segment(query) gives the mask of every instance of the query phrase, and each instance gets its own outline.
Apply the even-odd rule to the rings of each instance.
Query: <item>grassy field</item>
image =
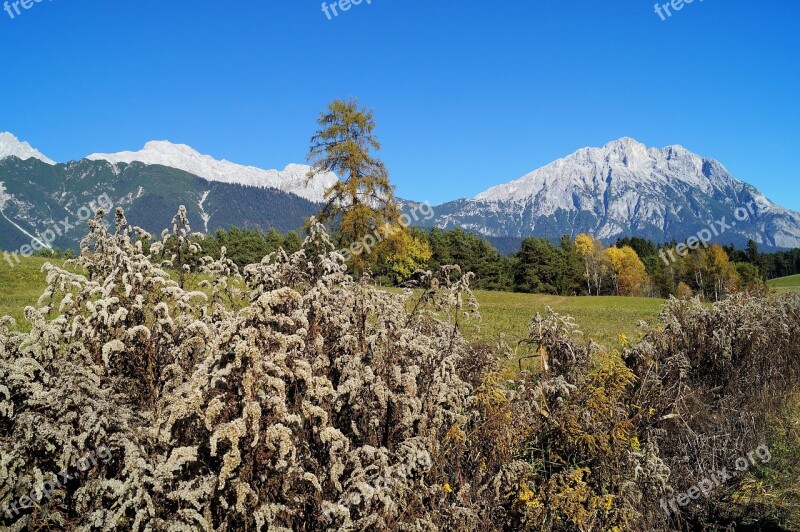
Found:
[[[618,297],[564,297],[547,295],[476,291],[476,296],[480,304],[481,320],[468,323],[464,328],[465,335],[470,339],[494,344],[502,337],[510,344],[514,344],[527,336],[529,326],[536,313],[545,314],[548,306],[559,314],[572,316],[587,339],[591,339],[608,346],[618,346],[621,333],[634,343],[639,337],[637,323],[641,320],[652,322],[656,320],[664,301],[659,299]],[[10,315],[22,323],[24,306],[35,304],[44,287],[44,274],[40,271],[44,262],[64,263],[56,260],[31,257],[12,268],[6,261],[0,261],[0,316]],[[800,290],[800,275],[771,280],[768,284],[779,292]]]
[[[775,289],[779,293],[791,291],[796,291],[800,290],[800,274],[796,275],[774,279],[767,282],[770,287]]]
[[[638,339],[637,323],[641,320],[652,321],[656,320],[664,301],[659,299],[616,297],[565,297],[545,295],[478,291],[476,296],[480,304],[481,320],[465,327],[465,334],[471,339],[494,343],[502,336],[509,342],[516,342],[526,337],[531,321],[537,313],[546,314],[548,306],[559,314],[572,316],[586,337],[606,345],[618,345],[620,333],[632,340]]]
[[[622,332],[632,340],[637,338],[637,321],[642,320],[655,320],[664,300],[641,298],[604,297],[564,297],[544,295],[477,291],[476,296],[481,306],[481,320],[468,323],[463,331],[470,339],[495,343],[503,336],[510,344],[526,337],[530,323],[537,312],[544,314],[548,306],[560,314],[572,316],[586,336],[606,345],[616,345]],[[19,323],[23,323],[23,310],[26,305],[34,305],[44,289],[44,274],[40,271],[43,264],[49,261],[58,264],[64,261],[31,257],[12,268],[5,260],[0,265],[0,315],[9,315],[15,318]]]
[[[43,264],[47,262],[58,263],[56,260],[31,257],[22,260],[12,268],[6,260],[0,260],[0,316],[11,316],[20,324],[24,323],[23,312],[25,306],[35,305],[44,290],[45,282],[45,274],[40,271]]]

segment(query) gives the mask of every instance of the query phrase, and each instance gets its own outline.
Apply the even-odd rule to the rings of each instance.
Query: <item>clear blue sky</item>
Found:
[[[626,135],[652,146],[680,144],[702,155],[719,159],[736,177],[754,184],[781,205],[800,211],[800,38],[800,1],[696,0],[664,22],[654,11],[653,0],[585,1],[371,0],[328,21],[318,0],[158,0],[45,0],[12,19],[0,10],[0,49],[2,53],[0,131],[9,130],[58,161],[79,158],[91,152],[139,149],[147,140],[162,139],[185,143],[216,157],[268,168],[304,161],[318,112],[333,98],[354,96],[375,110],[383,155],[401,197],[438,202],[474,195],[490,186],[511,180],[586,145],[596,146]]]

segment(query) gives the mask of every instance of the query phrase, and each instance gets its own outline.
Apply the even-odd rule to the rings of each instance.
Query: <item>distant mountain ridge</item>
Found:
[[[319,211],[325,190],[336,181],[335,175],[328,173],[307,182],[308,165],[291,164],[282,171],[262,169],[240,165],[201,154],[188,146],[162,141],[148,142],[141,151],[110,154],[93,154],[79,161],[56,163],[10,133],[1,133],[0,138],[0,249],[13,251],[42,239],[42,234],[65,220],[68,225],[78,224],[63,234],[56,235],[51,247],[75,248],[86,233],[86,221],[78,217],[78,211],[104,193],[111,198],[115,206],[124,207],[129,222],[156,234],[169,227],[179,205],[186,205],[193,231],[210,232],[234,225],[266,229],[273,228],[283,232],[302,228],[307,219]]]
[[[720,162],[697,155],[682,147],[650,148],[630,138],[621,138],[600,148],[585,148],[515,180],[491,188],[472,199],[460,199],[434,207],[435,216],[426,224],[446,229],[457,227],[482,235],[508,253],[525,236],[554,238],[586,232],[610,242],[621,236],[638,236],[659,242],[688,239],[720,219],[733,220],[735,209],[753,204],[753,216],[715,237],[716,241],[743,246],[750,238],[766,249],[800,247],[800,215],[770,201],[754,187],[732,177]],[[66,216],[72,216],[89,201],[104,193],[125,209],[130,222],[155,233],[168,226],[179,205],[186,205],[194,230],[210,232],[233,225],[286,230],[301,228],[307,218],[319,211],[325,189],[337,180],[332,173],[307,182],[307,165],[289,165],[282,171],[261,169],[212,158],[184,145],[161,141],[148,142],[141,151],[107,154],[95,153],[79,161],[56,163],[10,133],[0,133],[0,249],[15,250]],[[85,226],[58,237],[53,246],[74,248],[86,231]],[[403,208],[413,208],[416,202],[399,200]]]
[[[585,148],[508,183],[491,188],[472,199],[461,199],[435,207],[436,216],[430,223],[441,228],[460,227],[488,237],[515,237],[538,236],[552,238],[586,232],[608,241],[625,236],[638,236],[661,242],[687,239],[723,217],[732,222],[736,209],[753,202],[755,212],[747,221],[740,221],[714,240],[742,245],[750,239],[769,248],[800,248],[800,214],[783,208],[772,202],[752,186],[732,177],[719,161],[701,157],[680,146],[649,148],[631,138],[622,138],[599,148]]]
[[[321,205],[277,189],[209,181],[180,170],[159,165],[147,165],[138,162],[113,164],[108,162],[85,159],[64,164],[49,165],[35,158],[22,160],[14,156],[0,159],[0,249],[8,251],[18,250],[64,220],[75,227],[54,240],[52,247],[76,248],[81,238],[87,233],[86,220],[81,219],[79,211],[105,193],[116,206],[123,207],[130,223],[142,227],[157,236],[163,229],[172,227],[171,221],[180,204],[186,206],[193,231],[210,232],[235,225],[268,229],[273,227],[282,232],[301,228],[306,219],[319,211]],[[108,220],[113,220],[113,213],[109,213]]]
[[[167,141],[153,141],[145,144],[142,150],[135,152],[122,152],[110,154],[91,154],[85,158],[92,160],[104,160],[114,164],[139,162],[150,165],[160,165],[181,170],[213,182],[219,182],[266,188],[273,188],[289,193],[293,193],[310,201],[323,202],[324,192],[337,181],[336,175],[329,173],[317,176],[310,184],[307,177],[310,167],[306,165],[290,164],[283,171],[275,170],[264,170],[250,166],[244,166],[224,160],[217,160],[210,156],[201,154],[189,146],[181,144],[174,144]]]
[[[17,137],[10,133],[6,132],[0,132],[0,159],[13,156],[23,160],[27,160],[31,158],[35,158],[47,164],[55,164],[55,162],[45,156],[40,152],[32,147],[28,142],[20,141]]]

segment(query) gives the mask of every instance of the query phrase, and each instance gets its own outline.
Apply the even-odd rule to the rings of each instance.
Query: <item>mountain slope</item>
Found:
[[[538,236],[551,238],[587,232],[607,241],[623,236],[640,236],[660,242],[676,239],[682,241],[704,229],[718,226],[712,221],[726,219],[726,224],[737,222],[712,240],[741,245],[751,239],[767,247],[784,248],[800,246],[800,214],[775,205],[753,187],[732,177],[719,162],[698,156],[679,146],[649,148],[629,138],[622,138],[601,148],[585,148],[509,183],[491,188],[471,200],[463,199],[437,206],[433,224],[443,228],[459,226],[489,237],[515,237]],[[736,208],[746,208],[749,203],[753,210],[746,220],[735,221]]]
[[[193,231],[209,232],[234,225],[260,228],[266,230],[273,227],[283,232],[303,227],[306,219],[319,211],[321,205],[275,189],[209,181],[183,171],[158,165],[146,165],[140,162],[112,164],[105,161],[80,160],[64,164],[49,165],[34,158],[23,161],[15,156],[0,160],[0,249],[15,250],[30,244],[34,237],[40,240],[47,229],[64,227],[63,220],[71,227],[57,236],[51,246],[76,248],[79,241],[87,232],[85,215],[92,203],[102,206],[98,199],[105,193],[115,206],[124,207],[129,223],[142,227],[157,236],[165,228],[169,228],[179,205],[186,205]]]
[[[104,160],[114,164],[140,162],[149,165],[160,165],[178,169],[213,182],[218,182],[265,188],[274,188],[288,193],[292,193],[311,201],[321,202],[325,191],[336,182],[336,176],[331,173],[317,176],[311,183],[307,183],[307,177],[310,167],[305,165],[290,164],[283,171],[273,170],[264,170],[256,167],[239,165],[225,160],[217,160],[210,156],[201,154],[187,145],[175,144],[165,141],[154,141],[146,143],[142,150],[135,152],[128,151],[111,154],[93,154],[85,157],[90,160]]]

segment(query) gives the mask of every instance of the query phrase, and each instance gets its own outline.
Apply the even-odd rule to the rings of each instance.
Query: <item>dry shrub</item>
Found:
[[[449,270],[443,276],[424,276],[422,295],[388,293],[346,276],[342,258],[319,226],[314,226],[301,251],[290,256],[280,252],[246,268],[241,278],[227,259],[202,261],[203,291],[186,291],[142,251],[143,233],[135,234],[118,210],[115,231],[109,234],[97,216],[76,265],[88,275],[46,265],[48,287],[37,309],[26,309],[33,328],[30,333],[11,332],[5,321],[0,332],[0,482],[0,505],[15,500],[74,462],[74,458],[105,443],[114,460],[86,472],[45,504],[26,510],[6,525],[13,530],[29,529],[229,530],[416,529],[451,528],[473,514],[453,502],[440,479],[444,443],[467,418],[472,389],[459,375],[471,353],[458,330],[458,320],[471,309],[468,277]],[[180,256],[174,252],[170,266],[181,270]],[[161,256],[163,248],[155,244],[152,256]]]
[[[646,335],[643,341],[625,354],[626,362],[638,376],[630,401],[637,407],[636,418],[641,441],[657,451],[671,472],[666,494],[683,492],[719,469],[732,467],[737,459],[770,442],[770,418],[783,416],[788,398],[797,390],[800,374],[800,293],[769,296],[741,293],[711,307],[696,301],[670,301],[662,312],[661,320],[664,325]],[[731,497],[745,478],[739,476],[722,488],[718,488],[707,498],[694,502],[665,526],[676,528],[690,524],[706,526],[708,518],[734,520],[741,509],[731,505]],[[664,519],[664,511],[653,509],[652,519]]]
[[[500,382],[494,373],[476,391],[476,407],[465,452],[470,458],[469,492],[480,501],[480,516],[488,516],[495,528],[535,530],[667,530],[721,527],[744,518],[758,522],[739,493],[753,482],[745,475],[735,475],[723,486],[677,512],[664,512],[661,500],[685,491],[721,468],[731,469],[737,459],[770,442],[768,420],[783,413],[786,399],[797,389],[800,366],[800,295],[769,296],[741,294],[711,307],[696,301],[669,301],[660,317],[665,326],[651,329],[640,344],[621,354],[579,341],[573,321],[553,313],[535,318],[527,342],[541,361],[541,373],[520,372],[511,382]],[[761,517],[771,517],[762,506]]]
[[[71,267],[44,266],[48,286],[37,307],[25,309],[31,332],[19,333],[9,318],[0,319],[0,508],[41,487],[88,452],[107,445],[113,459],[79,473],[40,504],[0,520],[12,530],[670,530],[734,516],[729,498],[741,478],[678,516],[667,517],[658,502],[672,490],[681,491],[765,441],[767,415],[778,412],[797,381],[800,358],[800,297],[740,295],[710,308],[696,301],[670,301],[662,314],[663,328],[650,330],[640,344],[620,354],[579,340],[573,320],[552,313],[534,318],[527,341],[542,371],[519,373],[504,381],[498,348],[468,345],[459,331],[464,319],[478,315],[469,277],[455,267],[417,274],[416,289],[393,294],[347,276],[343,259],[320,226],[313,225],[301,251],[288,255],[280,251],[239,272],[223,251],[220,260],[205,259],[181,212],[172,231],[146,250],[150,235],[129,226],[118,210],[113,233],[103,226],[100,212]]]
[[[638,447],[626,397],[635,378],[616,353],[607,353],[594,344],[585,345],[577,340],[577,328],[571,319],[550,312],[546,317],[536,315],[528,341],[541,361],[542,371],[536,374],[522,371],[511,381],[504,384],[490,377],[476,393],[479,416],[472,453],[482,453],[482,463],[475,468],[485,472],[484,506],[491,513],[494,529],[536,530],[602,530],[635,528],[637,518],[632,453]]]

